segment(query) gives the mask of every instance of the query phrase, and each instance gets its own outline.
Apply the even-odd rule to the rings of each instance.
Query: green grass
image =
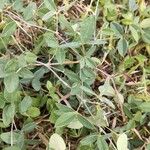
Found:
[[[2,0],[0,3],[0,115],[0,149],[7,150],[52,150],[120,150],[150,150],[150,8],[149,1],[139,0],[61,0]]]

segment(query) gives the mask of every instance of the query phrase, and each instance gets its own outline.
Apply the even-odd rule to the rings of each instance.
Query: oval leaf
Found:
[[[49,144],[49,150],[51,149],[58,150],[65,150],[66,149],[66,145],[63,139],[59,134],[55,133],[50,137]]]
[[[62,127],[67,125],[71,122],[72,122],[75,116],[75,113],[73,112],[66,112],[68,113],[63,113],[57,120],[55,126],[58,127]]]
[[[124,56],[127,52],[128,47],[128,43],[126,39],[122,38],[118,41],[117,48],[119,53],[123,58]]]
[[[141,27],[144,28],[149,28],[150,26],[150,18],[147,18],[143,20],[140,24]]]
[[[144,112],[150,112],[150,102],[144,102],[138,107]]]
[[[15,113],[15,105],[8,105],[4,107],[2,115],[3,122],[5,126],[8,126],[12,121],[14,117]]]
[[[19,83],[19,78],[17,74],[16,73],[12,73],[14,74],[11,74],[8,76],[4,78],[4,83],[6,90],[10,93],[14,92],[18,87]]]
[[[128,139],[126,134],[124,133],[120,135],[117,141],[117,149],[120,150],[129,150],[128,147]]]

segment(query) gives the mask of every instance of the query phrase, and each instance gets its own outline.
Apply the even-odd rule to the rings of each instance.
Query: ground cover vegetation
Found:
[[[141,0],[1,0],[0,3],[0,149],[9,150],[67,150],[150,150],[150,4],[150,0]]]

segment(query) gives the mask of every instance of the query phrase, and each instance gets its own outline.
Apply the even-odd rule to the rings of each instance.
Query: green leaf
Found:
[[[6,101],[4,98],[4,97],[1,93],[0,95],[0,107],[1,109],[4,108]]]
[[[142,37],[143,41],[146,43],[150,44],[150,28],[145,28],[144,30],[143,28]]]
[[[73,28],[71,27],[71,23],[68,21],[64,15],[60,14],[59,17],[60,27],[61,25],[62,30],[66,30],[72,33],[73,32],[74,32]]]
[[[99,86],[99,88],[98,88],[101,96],[105,95],[106,96],[113,96],[111,97],[115,96],[115,91],[111,85],[110,86],[110,82],[108,78],[107,78],[104,84],[104,85]]]
[[[97,141],[97,146],[99,150],[109,150],[108,144],[106,142],[102,136],[98,136]]]
[[[0,7],[0,13],[6,4],[7,2],[7,0],[1,0]]]
[[[95,61],[91,58],[86,58],[85,61],[87,67],[91,68],[95,68],[96,66],[96,65]]]
[[[28,133],[34,130],[37,126],[35,122],[31,122],[26,124],[22,127],[22,129],[21,130],[26,133]]]
[[[63,49],[57,49],[55,56],[57,61],[59,61],[57,62],[61,64],[65,61],[66,53],[65,55],[65,50]]]
[[[81,24],[80,34],[82,42],[85,43],[91,40],[95,31],[95,17],[94,16],[90,16],[86,18],[85,18]]]
[[[126,130],[130,130],[135,128],[136,126],[135,120],[132,119],[128,121],[126,128]]]
[[[88,42],[88,41],[84,44],[91,45],[102,45],[107,43],[106,40],[98,39],[94,40],[92,40]]]
[[[93,124],[87,119],[79,114],[77,116],[78,120],[82,123],[83,126],[89,129],[94,129],[95,128]]]
[[[27,79],[29,78],[33,78],[34,76],[34,75],[30,70],[26,68],[22,68],[18,73],[20,77]]]
[[[136,0],[129,0],[129,7],[130,11],[134,11],[137,10],[138,6],[136,3]]]
[[[120,135],[119,136],[117,142],[117,150],[129,150],[128,147],[128,139],[126,134],[124,133]]]
[[[94,53],[96,50],[96,46],[91,46],[91,48],[86,52],[86,56],[89,57],[91,57]]]
[[[118,41],[117,48],[119,53],[123,58],[124,56],[127,52],[128,48],[128,43],[126,39],[122,38]]]
[[[140,122],[140,121],[142,118],[142,112],[139,111],[138,110],[134,116],[134,118],[131,118],[134,120],[138,122]]]
[[[117,14],[116,5],[108,1],[105,2],[107,2],[105,6],[105,8],[104,15],[105,15],[107,20],[110,21],[116,20],[117,16]]]
[[[16,59],[12,59],[8,61],[5,66],[5,73],[10,73],[15,72],[18,68],[18,64]]]
[[[46,72],[47,74],[47,69],[44,68],[46,67],[42,67],[34,73],[34,77],[32,81],[32,87],[37,91],[39,91],[41,87],[41,84],[40,80],[43,76]]]
[[[28,113],[26,114],[33,118],[38,117],[40,115],[40,111],[39,108],[35,107],[30,107],[27,111],[26,113]]]
[[[140,24],[141,28],[150,28],[150,18],[147,18],[143,20],[142,21]]]
[[[61,110],[61,113],[67,112],[65,113],[69,112],[73,112],[73,109],[70,108],[66,106],[59,103],[56,104],[56,105],[58,108],[60,112]]]
[[[46,86],[50,93],[51,91],[52,89],[54,92],[55,88],[51,82],[49,81],[48,80]]]
[[[85,67],[81,70],[80,74],[80,78],[82,82],[86,83],[87,87],[88,87],[92,84],[93,84],[94,81],[96,77],[95,71],[94,73],[93,69],[86,67]]]
[[[102,34],[107,35],[114,35],[114,31],[110,28],[105,28],[102,30]]]
[[[1,134],[0,136],[2,140],[3,141],[8,144],[17,144],[18,143],[19,145],[19,141],[20,143],[22,139],[23,141],[23,134],[15,132],[12,131],[12,133],[10,132],[6,132]]]
[[[126,25],[130,25],[133,24],[133,13],[129,12],[128,12],[124,14],[122,14],[122,15],[124,19],[122,19],[122,23]]]
[[[146,150],[150,150],[150,143],[148,143],[146,147]]]
[[[81,46],[83,44],[80,42],[68,42],[63,44],[62,43],[59,47],[62,49],[71,48],[77,48]]]
[[[4,78],[4,83],[6,90],[10,93],[14,92],[18,87],[19,83],[19,78],[17,74],[15,73],[13,73],[9,75]]]
[[[139,108],[140,109],[144,112],[150,112],[150,102],[144,102],[138,106]]]
[[[132,35],[136,42],[140,41],[139,40],[139,35],[137,31],[134,27],[131,26],[129,27]]]
[[[79,83],[74,83],[71,88],[71,95],[76,95],[81,93],[81,88],[80,90],[81,84]]]
[[[21,101],[19,105],[19,109],[20,113],[24,113],[30,108],[32,104],[32,100],[30,96],[25,96],[23,100]]]
[[[21,92],[19,91],[15,91],[11,93],[9,93],[5,88],[4,91],[4,98],[5,98],[7,102],[12,103],[17,102],[21,100],[21,94],[20,96]]]
[[[44,34],[44,39],[48,47],[54,48],[58,48],[59,46],[59,44],[53,33],[50,33],[48,32]]]
[[[56,127],[61,127],[69,125],[70,122],[72,122],[76,115],[74,112],[66,112],[68,113],[63,113],[57,120],[55,124]]]
[[[23,2],[24,1],[16,0],[15,1],[13,5],[13,9],[19,12],[22,12],[23,10]]]
[[[87,85],[91,85],[94,81],[96,77],[96,75],[94,71],[93,70],[93,69],[86,67],[85,67],[81,70],[80,74],[80,78],[82,81],[83,82],[87,83],[85,84]]]
[[[13,22],[11,22],[7,24],[6,25],[3,30],[2,35],[3,36],[9,36],[13,35],[13,34],[16,30],[17,27],[15,22],[11,21]]]
[[[76,118],[72,121],[71,121],[67,127],[73,129],[79,129],[83,127],[83,126]]]
[[[4,70],[4,64],[0,64],[0,78],[4,78],[6,75],[5,71]]]
[[[125,19],[127,18],[121,20],[124,25],[129,25],[133,24],[133,19]]]
[[[27,66],[27,62],[26,61],[25,56],[26,55],[22,54],[18,57],[18,61],[17,59],[19,68],[23,68]]]
[[[102,127],[106,127],[108,123],[107,124],[107,119],[105,115],[103,110],[98,106],[97,105],[97,110],[96,114],[93,115],[93,117],[89,117],[89,118],[93,125],[94,125],[100,128]]]
[[[39,91],[41,88],[41,83],[39,79],[38,78],[34,78],[32,81],[32,87],[33,87],[35,91]]]
[[[33,17],[35,13],[37,8],[36,3],[32,2],[30,2],[28,6],[24,9],[23,14],[25,20],[29,20],[33,18],[31,17]]]
[[[7,147],[2,150],[20,150],[20,147],[14,146],[9,146],[11,147]]]
[[[49,144],[49,150],[51,149],[58,150],[66,150],[66,145],[63,139],[59,134],[55,133],[50,137]]]
[[[82,89],[80,90],[82,90],[88,94],[95,95],[96,95],[92,90],[84,86],[79,87]]]
[[[25,59],[28,63],[32,63],[36,62],[37,58],[37,56],[33,53],[28,51],[28,52],[25,53]]]
[[[111,28],[114,32],[116,36],[122,37],[122,36],[124,33],[123,27],[118,23],[114,22],[112,22],[110,26],[111,26]]]
[[[43,21],[47,21],[51,18],[56,14],[56,12],[50,11],[48,13],[44,14],[44,16],[42,18]]]
[[[54,0],[44,0],[44,3],[47,8],[52,11],[56,11],[56,6]]]
[[[138,55],[135,56],[135,57],[138,61],[141,65],[142,64],[146,61],[147,61],[147,57],[143,56],[145,55],[140,54]]]
[[[14,117],[15,113],[15,105],[11,104],[13,105],[8,105],[4,107],[2,115],[3,122],[5,126],[9,126],[9,125],[12,121]]]
[[[66,69],[65,71],[65,75],[68,77],[69,81],[75,82],[79,82],[80,80],[78,74],[77,74],[74,72],[70,70]]]
[[[81,145],[92,145],[97,139],[97,135],[96,134],[92,134],[90,135],[89,135],[84,138],[80,141]]]

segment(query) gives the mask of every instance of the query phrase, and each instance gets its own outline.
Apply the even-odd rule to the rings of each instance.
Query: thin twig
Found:
[[[11,127],[11,146],[13,146],[13,122],[12,120]]]
[[[57,74],[51,67],[49,63],[46,64],[38,61],[38,65],[39,64],[46,67],[47,68],[61,81],[65,86],[71,89],[71,86],[67,83],[61,78],[57,75]]]

